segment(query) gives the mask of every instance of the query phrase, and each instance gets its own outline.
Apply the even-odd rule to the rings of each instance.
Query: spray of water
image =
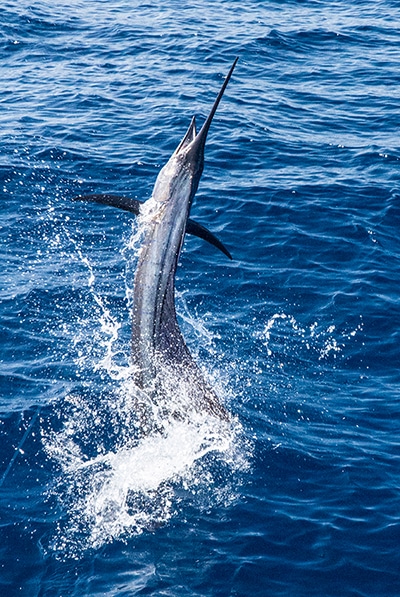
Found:
[[[161,371],[170,394],[159,403],[133,384],[131,366],[117,362],[116,347],[120,340],[121,322],[111,311],[97,291],[95,269],[76,242],[74,258],[87,268],[87,286],[96,307],[95,338],[97,345],[96,358],[79,350],[76,360],[77,368],[91,367],[94,382],[86,382],[79,393],[70,393],[55,403],[53,421],[42,429],[43,448],[59,470],[49,491],[49,500],[55,500],[61,514],[50,547],[61,557],[79,557],[83,550],[97,548],[114,540],[125,540],[165,524],[184,507],[187,500],[194,501],[200,508],[235,499],[238,480],[248,467],[248,449],[244,444],[241,427],[236,420],[226,422],[209,415],[191,410],[190,389],[171,371]],[[127,284],[126,299],[130,301],[133,263],[141,233],[136,230],[123,252],[127,265]],[[190,413],[189,417],[177,417],[176,412],[186,408]],[[74,341],[79,346],[81,331],[77,328]],[[225,391],[220,386],[219,393],[223,395]]]

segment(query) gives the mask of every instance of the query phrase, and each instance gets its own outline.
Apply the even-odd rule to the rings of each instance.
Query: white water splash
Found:
[[[64,511],[64,519],[60,522],[51,548],[63,557],[70,556],[78,557],[86,548],[97,548],[116,539],[124,540],[167,523],[179,509],[183,493],[201,508],[206,494],[207,506],[234,499],[236,491],[234,477],[248,468],[248,456],[241,441],[242,430],[237,422],[228,423],[200,413],[192,417],[190,421],[162,420],[163,429],[140,438],[140,429],[135,423],[134,401],[129,395],[95,407],[83,397],[69,396],[69,411],[60,430],[43,432],[43,444],[47,453],[60,467],[59,477],[51,492]]]
[[[101,372],[101,385],[97,388],[89,388],[87,383],[81,394],[70,394],[53,404],[53,420],[41,429],[44,450],[60,470],[49,493],[49,500],[55,499],[63,514],[49,547],[60,557],[79,557],[87,549],[95,549],[114,540],[124,540],[167,523],[188,500],[195,501],[199,508],[235,499],[239,476],[248,468],[249,449],[245,444],[241,427],[234,418],[229,423],[206,414],[195,412],[190,403],[190,389],[172,372],[167,372],[171,394],[160,404],[155,404],[151,398],[133,385],[131,366],[117,362],[116,355],[120,343],[121,323],[112,313],[96,289],[95,268],[75,241],[69,238],[76,248],[74,258],[87,269],[87,285],[96,307],[89,326],[93,331],[88,340],[86,320],[77,326],[73,341],[78,350],[76,364],[80,370],[93,370],[93,379],[98,379],[96,373]],[[127,263],[126,296],[130,301],[133,276],[132,263],[137,257],[141,231],[136,229],[123,252]],[[191,322],[198,335],[210,345],[210,334],[202,324]],[[191,412],[184,420],[176,420],[174,405],[182,412]],[[141,412],[147,413],[149,422],[143,422],[143,414],[138,414],[138,404]],[[97,344],[94,351],[88,345],[88,341]],[[191,313],[186,311],[184,317],[189,322]]]

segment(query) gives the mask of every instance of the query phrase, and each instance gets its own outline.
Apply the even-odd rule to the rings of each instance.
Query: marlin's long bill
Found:
[[[189,209],[197,190],[198,184],[203,170],[204,162],[204,150],[207,137],[210,126],[216,111],[238,61],[238,56],[234,61],[215,100],[207,118],[198,133],[196,131],[196,124],[195,117],[193,117],[187,132],[175,151],[172,157],[184,154],[184,152],[190,153],[193,171],[193,187],[189,205]]]
[[[210,126],[216,111],[231,77],[238,60],[238,56],[234,61],[215,100],[210,112],[199,133],[196,135],[195,124],[195,116],[192,120],[188,130],[177,149],[176,152],[180,151],[184,145],[194,141],[204,150],[205,143]]]

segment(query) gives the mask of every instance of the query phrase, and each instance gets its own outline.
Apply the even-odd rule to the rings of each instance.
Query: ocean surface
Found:
[[[59,0],[5,1],[0,6],[0,596],[8,597],[257,596],[399,596],[400,587],[400,3],[394,0],[214,1]],[[137,437],[129,377],[130,311],[135,260],[139,249],[137,223],[133,215],[110,207],[71,201],[77,194],[113,192],[144,200],[150,197],[157,174],[181,140],[194,113],[201,125],[236,55],[238,63],[209,131],[204,172],[190,216],[213,231],[232,252],[232,261],[200,239],[187,236],[177,272],[176,297],[179,324],[193,356],[233,418],[224,428],[206,415],[191,423],[171,420],[164,434]]]

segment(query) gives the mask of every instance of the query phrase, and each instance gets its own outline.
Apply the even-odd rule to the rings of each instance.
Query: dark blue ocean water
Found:
[[[94,596],[396,596],[400,594],[400,238],[400,3],[393,0],[273,2],[258,0],[177,2],[20,0],[3,2],[0,8],[0,238],[1,242],[0,329],[0,595],[39,597]],[[77,193],[112,192],[147,199],[159,171],[181,139],[194,113],[204,119],[235,55],[240,59],[212,126],[207,144],[205,169],[191,216],[214,231],[232,252],[233,262],[199,239],[187,238],[177,277],[177,306],[180,325],[192,353],[234,417],[228,436],[209,422],[199,426],[172,423],[168,435],[133,443],[129,382],[129,303],[137,246],[136,225],[131,215],[108,207],[71,202]]]

